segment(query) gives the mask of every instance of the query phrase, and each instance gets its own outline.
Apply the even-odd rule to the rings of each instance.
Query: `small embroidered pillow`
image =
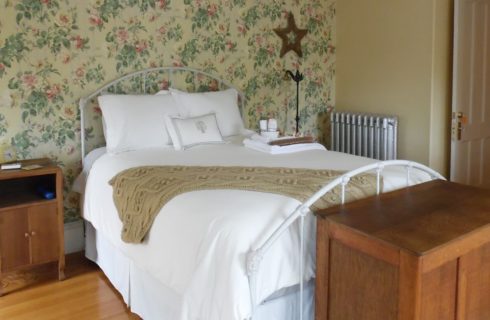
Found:
[[[191,147],[202,144],[210,144],[225,143],[218,127],[216,116],[214,113],[211,113],[195,117],[184,118],[173,116],[166,116],[165,119],[168,131],[175,149],[176,150],[184,150]]]
[[[198,92],[189,93],[170,88],[171,95],[175,98],[179,106],[179,114],[186,117],[190,117],[199,116],[204,114],[215,113],[220,133],[225,137],[242,134],[244,126],[238,105],[238,92],[234,89],[229,89],[222,91]]]

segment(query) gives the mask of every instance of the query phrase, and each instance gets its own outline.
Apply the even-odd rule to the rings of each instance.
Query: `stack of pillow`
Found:
[[[171,89],[168,91],[161,91],[155,95],[103,95],[98,97],[99,104],[103,115],[103,122],[107,151],[113,153],[149,148],[172,146],[177,150],[182,150],[199,144],[224,143],[224,137],[240,134],[245,130],[238,106],[238,93],[235,89],[213,92],[189,93]]]

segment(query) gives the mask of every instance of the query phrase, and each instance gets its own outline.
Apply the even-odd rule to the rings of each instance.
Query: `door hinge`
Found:
[[[460,112],[453,112],[452,115],[452,122],[451,131],[452,139],[457,141],[461,140],[462,136],[462,132],[464,129],[464,125],[466,125],[468,120],[464,113]]]

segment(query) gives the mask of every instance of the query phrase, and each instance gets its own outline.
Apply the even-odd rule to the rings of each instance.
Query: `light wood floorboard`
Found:
[[[46,265],[31,271],[23,271],[7,275],[1,284],[7,293],[0,300],[0,319],[19,320],[27,320],[88,319],[92,320],[101,319],[141,319],[129,311],[121,297],[112,286],[99,268],[94,264],[85,259],[82,254],[68,255],[66,268],[67,280],[57,282],[55,265]]]

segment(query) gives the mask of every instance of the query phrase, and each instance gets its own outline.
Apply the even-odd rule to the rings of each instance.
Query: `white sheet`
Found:
[[[102,148],[97,148],[91,151],[85,156],[84,161],[84,166],[81,173],[78,175],[73,183],[72,190],[75,192],[81,193],[85,190],[86,182],[88,175],[93,164],[96,160],[102,156],[107,152],[105,147],[100,147]]]
[[[144,165],[205,165],[274,166],[322,169],[349,170],[370,163],[375,160],[334,152],[315,150],[283,155],[270,155],[242,147],[243,137],[235,137],[232,144],[199,146],[186,151],[176,151],[169,148],[140,150],[113,155],[105,154],[95,161],[89,174],[85,192],[84,217],[113,244],[134,261],[140,269],[147,271],[163,284],[173,290],[182,297],[183,304],[180,320],[247,319],[251,314],[249,287],[245,271],[245,256],[250,249],[260,246],[279,224],[299,203],[295,200],[280,195],[236,190],[210,190],[191,192],[177,196],[161,209],[144,244],[125,244],[120,239],[121,224],[112,200],[112,189],[107,182],[117,173],[127,168]],[[263,261],[258,283],[257,296],[261,301],[277,290],[298,283],[298,256],[297,252],[299,237],[297,225],[288,232],[284,234],[270,250]],[[307,240],[308,251],[304,275],[308,280],[314,276],[314,219],[310,216],[305,223],[310,236]],[[385,190],[403,186],[405,182],[404,170],[385,169]],[[426,178],[413,174],[414,179],[421,180]]]
[[[132,312],[137,314],[144,320],[178,319],[181,313],[182,304],[181,297],[158,281],[149,273],[141,270],[135,265],[134,261],[128,258],[109,242],[101,232],[96,231],[90,223],[86,223],[86,248],[85,253],[87,258],[97,263],[111,282],[120,293],[125,302],[129,305]],[[298,286],[274,293],[275,298],[269,298],[255,310],[253,320],[297,320],[299,312],[299,295]],[[305,285],[303,311],[305,320],[314,320],[314,279]]]

